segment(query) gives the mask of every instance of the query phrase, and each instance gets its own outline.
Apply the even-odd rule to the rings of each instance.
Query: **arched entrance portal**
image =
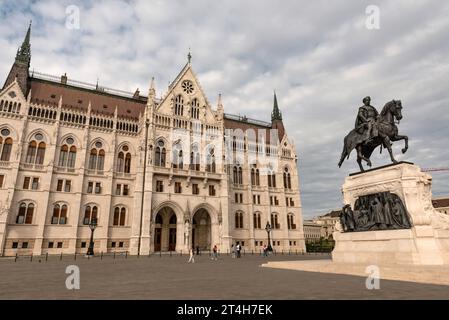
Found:
[[[157,212],[155,219],[154,245],[154,251],[175,251],[176,249],[177,220],[176,215],[173,210],[169,207],[164,207]]]
[[[206,209],[200,209],[193,215],[192,228],[192,242],[193,248],[199,247],[200,250],[211,250],[211,219],[209,214]]]

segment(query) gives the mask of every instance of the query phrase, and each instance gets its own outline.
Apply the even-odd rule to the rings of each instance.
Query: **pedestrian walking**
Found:
[[[231,247],[231,256],[232,258],[236,258],[236,254],[234,244],[232,244]]]
[[[189,263],[195,263],[194,254],[193,248],[192,247],[189,251],[190,256],[188,262]]]
[[[214,245],[213,250],[213,255],[212,260],[218,260],[218,249],[217,245]]]
[[[236,250],[237,258],[240,258],[241,256],[241,245],[238,243],[236,246]]]
[[[200,250],[198,244],[196,247],[196,255],[200,255]]]
[[[264,257],[268,257],[268,248],[265,244],[263,247],[263,255]]]

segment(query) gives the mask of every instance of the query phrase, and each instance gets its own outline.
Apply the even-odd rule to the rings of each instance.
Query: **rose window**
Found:
[[[182,82],[182,87],[185,93],[189,94],[193,93],[194,89],[194,87],[192,82],[188,80],[186,80]]]

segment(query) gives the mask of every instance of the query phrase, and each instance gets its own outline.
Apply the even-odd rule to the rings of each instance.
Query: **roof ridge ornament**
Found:
[[[189,66],[191,63],[192,55],[191,54],[191,50],[189,46],[188,56],[187,54],[188,62]]]

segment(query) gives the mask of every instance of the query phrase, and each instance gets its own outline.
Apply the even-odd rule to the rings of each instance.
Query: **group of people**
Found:
[[[231,254],[232,258],[241,258],[241,254],[242,246],[238,243],[234,246],[233,244],[231,247]],[[218,247],[219,246],[215,245],[214,246],[211,253],[211,260],[213,260],[217,261],[218,259]],[[195,251],[193,247],[189,250],[189,258],[188,263],[195,263]],[[196,250],[196,255],[199,255],[199,248],[197,245]]]
[[[215,244],[212,250],[211,259],[212,260],[218,260],[218,246],[216,245]],[[189,251],[189,258],[188,263],[195,263],[195,257],[194,259],[195,254],[193,246]],[[196,249],[196,255],[199,255],[200,253],[199,246],[197,246]]]
[[[234,258],[241,258],[242,247],[240,243],[235,244],[237,245],[232,244],[230,252],[231,252],[231,257]],[[215,245],[214,246],[211,253],[211,260],[215,260],[214,261],[218,260],[218,247],[219,246]],[[263,257],[268,257],[270,249],[265,243],[261,247],[261,253]],[[189,251],[189,258],[188,263],[195,263],[195,251],[192,247]],[[196,250],[196,255],[199,255],[199,248],[197,245]]]

